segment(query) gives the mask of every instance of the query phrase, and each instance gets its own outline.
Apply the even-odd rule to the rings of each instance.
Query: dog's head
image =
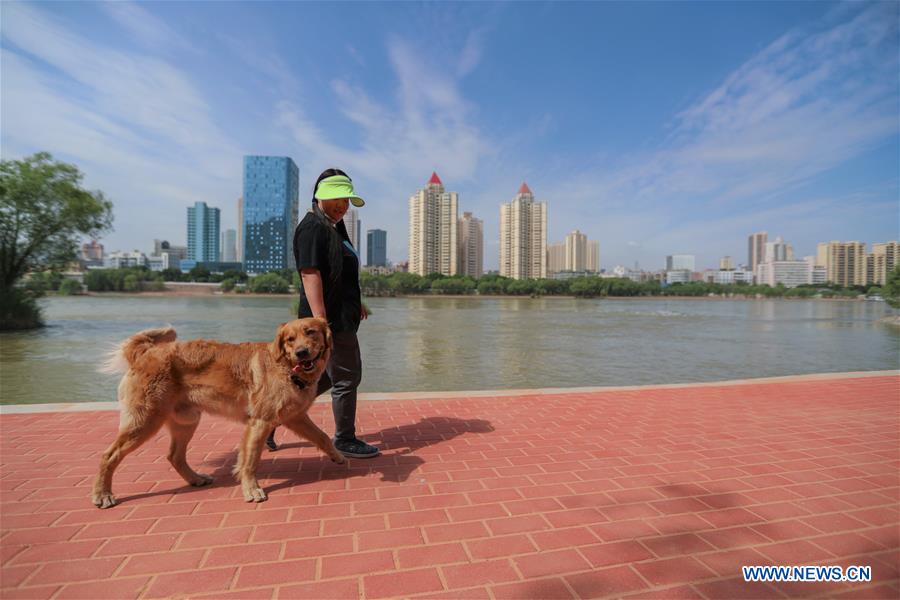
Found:
[[[280,362],[285,362],[291,365],[292,374],[307,379],[318,378],[327,363],[330,356],[332,345],[332,334],[325,319],[315,318],[296,319],[283,324],[279,328],[271,346],[271,351],[276,360]]]

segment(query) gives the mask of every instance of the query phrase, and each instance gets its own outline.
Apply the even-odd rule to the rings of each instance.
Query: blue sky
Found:
[[[408,197],[437,170],[447,189],[460,193],[460,211],[471,211],[485,222],[485,267],[497,268],[499,204],[511,200],[523,179],[549,207],[551,244],[576,227],[601,243],[601,266],[663,267],[665,254],[696,253],[698,267],[714,266],[723,254],[745,262],[747,235],[760,229],[785,238],[799,255],[813,254],[816,242],[833,239],[878,242],[900,238],[900,40],[898,3],[741,2],[593,3],[2,3],[1,110],[3,159],[45,150],[82,168],[88,187],[102,189],[115,203],[115,231],[102,240],[108,249],[151,249],[154,237],[184,244],[186,207],[199,199],[222,209],[223,228],[235,226],[243,154],[290,155],[300,167],[301,211],[307,209],[311,184],[322,169],[336,165],[349,172],[368,203],[361,211],[362,227],[387,229],[389,259],[406,260]]]

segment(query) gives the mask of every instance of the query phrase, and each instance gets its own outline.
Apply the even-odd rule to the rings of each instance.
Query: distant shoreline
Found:
[[[728,301],[743,300],[784,300],[788,301],[805,300],[828,301],[866,301],[855,298],[840,297],[834,298],[801,298],[767,297],[758,298],[744,295],[726,296],[598,296],[587,298],[580,298],[573,295],[543,295],[539,296],[521,295],[497,295],[410,294],[393,296],[363,296],[367,299],[382,298],[401,298],[424,299],[440,298],[457,299],[484,299],[495,298],[518,299],[570,299],[623,301],[624,300],[680,300]],[[211,291],[201,291],[168,290],[164,291],[118,292],[87,292],[82,296],[105,297],[206,298],[214,297],[221,298],[283,298],[297,299],[297,293],[277,294],[245,293],[222,293]]]

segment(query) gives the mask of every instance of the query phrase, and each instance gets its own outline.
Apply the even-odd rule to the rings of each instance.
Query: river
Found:
[[[900,332],[875,321],[893,312],[885,303],[805,300],[603,299],[543,298],[374,298],[367,300],[374,314],[360,328],[364,373],[361,392],[480,390],[625,385],[710,381],[782,375],[900,368]],[[271,340],[279,323],[290,319],[291,297],[252,297],[230,296],[174,297],[113,295],[80,297],[52,297],[41,300],[48,327],[40,330],[0,334],[0,403],[114,401],[117,378],[95,372],[105,353],[136,330],[172,323],[180,339],[209,338],[235,342]]]

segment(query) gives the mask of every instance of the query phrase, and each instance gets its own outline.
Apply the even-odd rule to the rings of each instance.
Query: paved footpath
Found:
[[[366,439],[384,447],[381,458],[333,466],[306,443],[285,436],[285,448],[263,456],[260,473],[270,501],[247,505],[230,475],[242,426],[206,416],[187,454],[194,467],[217,476],[212,488],[186,487],[164,458],[169,438],[164,432],[123,462],[113,486],[122,504],[103,512],[90,505],[89,492],[100,454],[113,438],[119,418],[111,411],[4,414],[0,418],[0,598],[363,598],[408,597],[480,598],[661,597],[665,598],[900,597],[900,373],[885,372],[699,385],[586,391],[449,395],[441,399],[361,402],[359,420]],[[740,566],[751,565],[871,565],[872,583],[743,583]],[[328,432],[332,427],[329,406],[320,400],[311,414]]]

